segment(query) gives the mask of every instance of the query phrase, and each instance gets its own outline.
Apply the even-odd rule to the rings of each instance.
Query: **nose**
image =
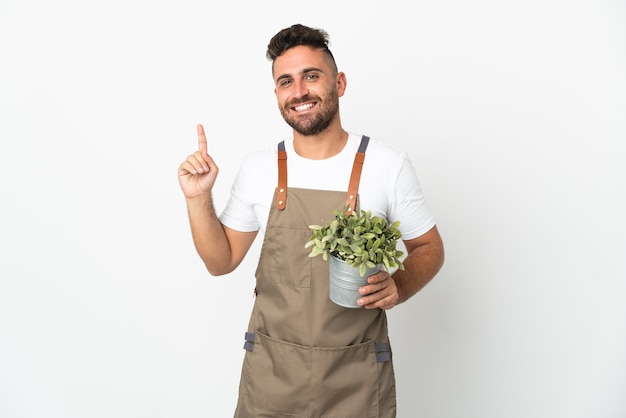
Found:
[[[309,91],[308,87],[306,86],[304,82],[300,81],[295,81],[294,86],[294,90],[293,92],[295,97],[300,98],[305,96],[308,95]]]

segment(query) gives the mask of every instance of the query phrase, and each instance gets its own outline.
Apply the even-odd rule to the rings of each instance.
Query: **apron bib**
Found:
[[[357,210],[357,187],[368,138],[364,137],[355,161],[348,192],[286,188],[286,155],[283,142],[279,147],[279,184],[274,195],[275,204],[271,208],[256,275],[256,297],[244,343],[246,349],[235,418],[275,418],[279,417],[324,418],[391,418],[396,416],[395,380],[388,337],[386,313],[382,309],[344,308],[329,300],[328,262],[319,257],[309,257],[310,250],[304,247],[311,234],[309,224],[323,224],[335,218],[332,211],[344,209],[347,203]]]

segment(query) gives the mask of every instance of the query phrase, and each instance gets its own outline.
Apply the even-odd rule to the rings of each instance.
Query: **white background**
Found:
[[[327,29],[339,66],[348,76],[348,90],[341,102],[344,126],[409,151],[446,245],[447,261],[437,278],[411,301],[388,312],[398,385],[399,418],[623,418],[626,414],[626,193],[626,6],[623,1],[583,0],[366,2],[154,1],[3,0],[0,10],[0,418],[92,418],[229,417],[234,412],[242,355],[243,335],[251,308],[258,241],[243,266],[230,276],[209,277],[194,250],[176,174],[177,165],[196,147],[195,124],[204,122],[211,152],[221,168],[214,196],[221,211],[243,154],[275,143],[290,133],[277,111],[265,46],[275,32],[296,22]]]

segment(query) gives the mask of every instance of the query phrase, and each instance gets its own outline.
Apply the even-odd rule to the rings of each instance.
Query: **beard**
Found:
[[[296,102],[289,103],[284,106],[279,106],[280,113],[287,124],[298,133],[305,136],[317,135],[327,128],[338,113],[339,108],[338,93],[334,90],[329,93],[325,100],[322,100],[318,97],[313,97],[308,95],[303,97]],[[290,114],[290,108],[299,104],[311,101],[313,98],[318,104],[318,111],[313,115],[302,117]]]

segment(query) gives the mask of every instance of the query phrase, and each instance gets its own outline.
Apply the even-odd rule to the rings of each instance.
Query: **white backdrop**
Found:
[[[275,143],[290,133],[276,107],[265,47],[273,33],[296,22],[327,29],[340,69],[348,74],[348,90],[341,103],[344,127],[405,148],[411,156],[447,247],[447,261],[439,276],[411,301],[389,312],[398,386],[399,418],[623,418],[626,414],[626,210],[624,181],[626,177],[626,5],[622,0],[584,0],[367,2],[155,1],[2,0],[0,14],[0,418],[92,418],[232,417],[242,357],[243,334],[252,304],[253,274],[260,242],[236,272],[220,278],[209,277],[195,253],[176,176],[177,165],[196,147],[195,124],[205,123],[210,150],[221,169],[214,196],[221,211],[243,154]]]

